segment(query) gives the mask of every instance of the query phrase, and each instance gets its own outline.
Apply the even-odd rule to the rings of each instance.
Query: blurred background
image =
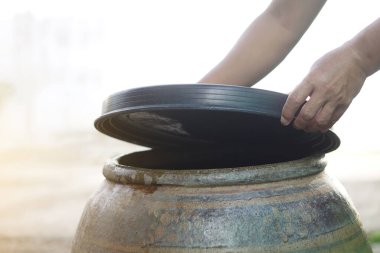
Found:
[[[116,1],[84,0],[48,1],[38,0],[26,1],[16,0],[10,1],[0,0],[0,230],[0,252],[68,252],[78,222],[87,199],[99,186],[102,179],[102,164],[115,154],[131,152],[142,148],[104,136],[93,128],[93,120],[100,115],[102,102],[110,93],[129,88],[160,84],[195,83],[222,59],[248,25],[266,8],[270,1],[228,0],[186,1],[164,0]],[[364,87],[347,112],[334,128],[342,142],[341,147],[327,156],[328,170],[344,184],[360,214],[366,230],[373,233],[380,230],[380,143],[380,120],[378,116],[380,85],[380,73],[368,78]],[[328,1],[318,17],[299,43],[283,63],[255,87],[288,93],[302,80],[315,60],[330,50],[340,45],[378,17],[380,4],[376,1],[365,0],[361,1]]]

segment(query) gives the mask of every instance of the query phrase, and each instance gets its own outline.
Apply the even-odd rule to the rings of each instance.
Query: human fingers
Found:
[[[348,108],[350,104],[341,104],[337,106],[333,106],[335,104],[330,102],[329,105],[324,106],[321,110],[317,113],[318,117],[316,115],[303,129],[304,131],[309,132],[326,132],[331,128],[333,127],[335,123],[339,120]],[[330,119],[326,121],[328,123],[323,124],[323,118],[327,119],[326,118],[325,114],[330,114],[332,115]],[[328,107],[332,108],[333,112],[331,113],[328,112]]]
[[[338,115],[337,107],[334,103],[330,101],[325,104],[320,110],[315,117],[307,126],[307,131],[316,132],[324,132],[328,130],[335,122],[334,121],[335,119]]]
[[[328,126],[324,128],[319,129],[320,132],[326,132],[331,128],[332,128],[334,124],[338,121],[348,108],[349,107],[345,105],[341,105],[335,110]]]
[[[300,129],[302,129],[306,131],[306,129],[311,123],[314,119],[318,112],[322,109],[326,102],[326,101],[325,97],[321,94],[317,94],[317,92],[313,92],[313,94],[311,94],[310,98],[302,107],[300,111],[296,117],[293,124],[295,128]]]
[[[286,126],[290,124],[291,123],[302,106],[306,101],[309,96],[312,92],[313,91],[313,87],[308,82],[304,81],[293,90],[289,95],[283,107],[282,112],[281,119],[281,123]]]

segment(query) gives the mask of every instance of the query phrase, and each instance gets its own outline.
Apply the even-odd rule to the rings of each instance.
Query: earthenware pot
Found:
[[[199,253],[276,252],[306,252],[357,253],[372,252],[362,228],[357,214],[342,185],[324,171],[326,165],[321,154],[295,160],[273,163],[269,161],[250,166],[232,166],[238,159],[232,154],[214,153],[214,154],[156,151],[146,151],[118,157],[109,161],[104,167],[103,173],[106,179],[100,188],[88,201],[79,224],[72,249],[72,253],[162,253],[195,252]],[[224,163],[230,167],[217,167]]]

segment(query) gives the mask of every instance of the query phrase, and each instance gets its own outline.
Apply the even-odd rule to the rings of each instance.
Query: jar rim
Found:
[[[319,154],[306,157],[299,159],[289,161],[248,166],[219,168],[201,169],[162,169],[142,168],[128,165],[121,162],[126,155],[120,155],[108,161],[103,168],[103,175],[110,181],[121,184],[159,185],[194,186],[222,186],[244,184],[252,184],[265,183],[293,179],[299,178],[319,173],[325,169],[327,163],[324,159],[324,154]]]

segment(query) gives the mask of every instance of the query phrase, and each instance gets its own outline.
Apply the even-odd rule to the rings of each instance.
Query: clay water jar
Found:
[[[180,84],[144,87],[118,92],[108,97],[103,103],[102,114],[95,122],[95,127],[102,133],[121,140],[151,148],[147,151],[128,154],[114,158],[105,164],[103,171],[105,180],[101,187],[88,201],[79,224],[72,248],[72,253],[234,253],[242,252],[259,253],[289,252],[296,253],[366,253],[371,251],[357,214],[343,187],[332,177],[323,172],[326,165],[323,155],[338,148],[340,140],[331,130],[325,133],[308,133],[280,125],[281,111],[287,98],[286,94],[251,88],[222,85],[208,85]]]
[[[247,155],[228,153],[195,153],[155,151],[145,151],[117,157],[106,163],[103,170],[105,180],[98,191],[88,201],[79,224],[72,249],[72,253],[176,253],[187,252],[208,253],[267,252],[298,252],[361,253],[372,252],[355,209],[341,184],[324,171],[326,164],[322,155],[314,155],[294,160],[271,159],[255,162]]]

